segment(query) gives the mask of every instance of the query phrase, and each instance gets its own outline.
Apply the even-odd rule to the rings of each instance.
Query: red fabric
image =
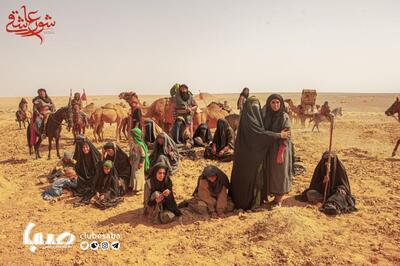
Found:
[[[87,99],[86,94],[84,89],[83,92],[81,96],[81,101],[87,101]]]
[[[281,144],[279,147],[277,156],[277,160],[282,156],[283,156],[284,153],[286,149],[286,145],[285,144]]]
[[[34,114],[32,115],[30,130],[30,139],[29,141],[31,146],[34,146],[36,141],[37,135],[36,137],[36,132],[35,127],[36,129],[36,124],[35,119],[36,121],[36,115]]]

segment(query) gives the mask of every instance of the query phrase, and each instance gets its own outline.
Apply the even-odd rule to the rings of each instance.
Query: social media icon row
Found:
[[[80,243],[80,248],[85,251],[89,249],[89,248],[95,251],[96,250],[100,249],[103,250],[109,250],[110,248],[113,250],[118,250],[120,249],[120,245],[119,241],[114,241],[110,244],[108,241],[104,241],[100,243],[96,241],[92,241],[91,243],[84,241]]]

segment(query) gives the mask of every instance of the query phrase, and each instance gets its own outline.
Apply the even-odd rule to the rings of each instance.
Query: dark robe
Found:
[[[197,128],[193,136],[193,138],[195,146],[205,146],[209,144],[213,139],[211,131],[206,123],[201,123]],[[198,142],[196,138],[200,138],[202,142]]]
[[[326,198],[327,200],[320,210],[328,214],[335,214],[351,212],[356,210],[355,205],[355,200],[352,195],[349,180],[344,166],[335,153],[331,155],[330,175],[330,179],[328,185]],[[324,194],[325,184],[322,182],[326,174],[326,163],[328,156],[328,152],[325,152],[315,169],[313,175],[309,188],[302,193],[302,196],[296,198],[300,200],[307,200],[306,196],[307,190],[314,190],[318,192],[322,195]]]
[[[265,130],[262,117],[260,104],[257,98],[253,97],[249,97],[245,104],[241,115],[235,143],[235,148],[232,172],[231,177],[231,188],[229,192],[236,207],[246,210],[250,209],[256,205],[260,204],[261,198],[261,191],[263,184],[263,165],[267,152],[273,141],[280,138],[280,134]]]
[[[140,107],[137,107],[132,110],[131,120],[132,118],[131,128],[136,128],[136,127],[142,130],[143,130],[144,123],[142,115],[142,111]]]
[[[153,150],[150,156],[149,157],[150,161],[150,165],[153,166],[157,163],[162,162],[168,165],[170,172],[173,173],[178,169],[179,165],[179,152],[174,141],[166,134],[165,133],[161,133],[158,135],[164,137],[164,144],[160,145],[156,139],[152,146],[153,146]],[[167,153],[170,148],[173,152],[172,156]]]
[[[119,179],[118,174],[114,166],[109,173],[105,174],[103,170],[103,164],[98,164],[98,173],[96,185],[95,189],[95,193],[97,192],[104,195],[104,199],[100,200],[96,200],[95,206],[101,209],[105,209],[110,207],[114,207],[119,204],[122,200],[122,198],[118,198],[124,193],[119,185]]]
[[[152,194],[157,191],[161,193],[167,189],[170,189],[170,194],[162,200],[163,210],[167,210],[173,212],[177,216],[183,215],[182,214],[178,207],[174,198],[172,181],[169,176],[170,172],[167,165],[163,163],[158,163],[152,167],[149,173],[148,180],[150,184],[150,190],[149,197],[145,199],[145,204],[149,206],[153,206],[157,204],[155,199],[152,200],[151,197]],[[157,172],[160,168],[164,168],[166,170],[166,174],[162,182],[158,181],[156,177]]]
[[[212,165],[207,165],[204,169],[198,180],[197,186],[192,195],[194,196],[197,194],[200,181],[200,180],[205,179],[207,180],[208,184],[208,188],[212,196],[216,198],[224,187],[229,190],[230,189],[230,185],[229,180],[226,174],[221,170],[217,167]],[[216,182],[210,182],[208,179],[209,176],[215,176],[217,177],[215,181]]]
[[[222,119],[218,119],[217,124],[217,128],[214,134],[214,136],[212,144],[216,144],[216,149],[217,153],[227,146],[229,146],[232,150],[234,147],[233,130],[232,130],[227,121],[228,120]]]
[[[131,167],[129,159],[129,156],[117,145],[113,143],[106,143],[108,144],[104,145],[104,149],[113,149],[114,151],[114,156],[112,157],[108,155],[104,158],[104,161],[109,160],[113,162],[113,166],[118,174],[118,178],[119,177],[124,180],[125,188],[128,188],[129,186],[130,179],[131,175]]]
[[[76,160],[75,170],[79,177],[77,184],[77,188],[75,189],[76,195],[80,196],[84,196],[84,198],[89,198],[93,195],[96,182],[97,172],[99,163],[101,159],[101,154],[93,144],[85,137],[79,134],[76,139],[75,148],[73,159]],[[84,144],[88,145],[90,149],[89,154],[84,154],[82,148]]]
[[[185,144],[185,138],[184,133],[186,129],[186,124],[185,120],[179,117],[178,117],[175,122],[172,128],[171,133],[172,138],[176,144]]]

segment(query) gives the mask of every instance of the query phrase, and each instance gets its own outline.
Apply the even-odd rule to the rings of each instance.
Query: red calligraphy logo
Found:
[[[35,36],[39,38],[42,44],[44,39],[42,35],[41,35],[44,31],[54,27],[56,23],[51,16],[47,14],[43,17],[37,15],[38,10],[29,12],[28,13],[25,5],[21,6],[22,15],[16,10],[11,12],[8,18],[10,21],[6,26],[6,31],[20,36],[25,37]]]

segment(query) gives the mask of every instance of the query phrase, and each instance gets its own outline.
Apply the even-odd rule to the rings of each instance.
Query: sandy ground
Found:
[[[334,134],[334,149],[346,167],[359,212],[336,217],[328,217],[318,210],[318,206],[305,204],[294,200],[294,196],[307,188],[313,171],[328,143],[328,124],[322,124],[320,133],[312,133],[310,128],[302,128],[298,125],[294,125],[293,136],[297,154],[308,171],[296,178],[291,193],[285,197],[283,207],[272,211],[266,210],[253,213],[235,213],[224,219],[211,219],[194,215],[185,211],[182,219],[168,225],[151,225],[141,217],[142,196],[128,196],[123,203],[115,208],[102,211],[89,206],[74,208],[72,203],[77,200],[65,194],[61,200],[52,205],[41,199],[41,193],[49,184],[38,184],[38,177],[48,173],[57,161],[54,149],[52,161],[46,160],[47,140],[42,147],[43,160],[35,160],[27,154],[25,130],[18,130],[14,115],[19,98],[0,98],[0,209],[0,265],[85,265],[89,264],[106,265],[138,264],[143,265],[272,265],[280,264],[299,265],[367,265],[371,264],[388,265],[400,265],[400,156],[391,159],[390,155],[396,138],[400,137],[400,124],[383,113],[396,97],[392,94],[320,94],[317,99],[318,104],[328,99],[332,108],[342,106],[344,115],[338,119]],[[23,231],[29,222],[37,224],[32,233],[38,232],[59,234],[64,231],[69,231],[77,237],[75,244],[69,249],[39,249],[35,255],[22,242]],[[203,159],[196,161],[186,159],[173,179],[176,198],[180,201],[190,197],[202,168],[210,162]],[[79,246],[81,233],[120,233],[121,250],[82,251]],[[71,133],[63,130],[60,151],[73,150]],[[89,102],[100,104],[108,102],[119,102],[117,96],[89,97]],[[215,95],[216,100],[226,99],[234,107],[237,95]],[[230,175],[232,163],[215,163]],[[56,106],[66,105],[68,97],[55,97]],[[114,138],[114,126],[106,126],[106,136]],[[298,103],[300,94],[283,94]],[[155,96],[143,97],[149,104]],[[259,94],[263,103],[268,94]],[[128,142],[122,141],[120,145],[126,149]]]

